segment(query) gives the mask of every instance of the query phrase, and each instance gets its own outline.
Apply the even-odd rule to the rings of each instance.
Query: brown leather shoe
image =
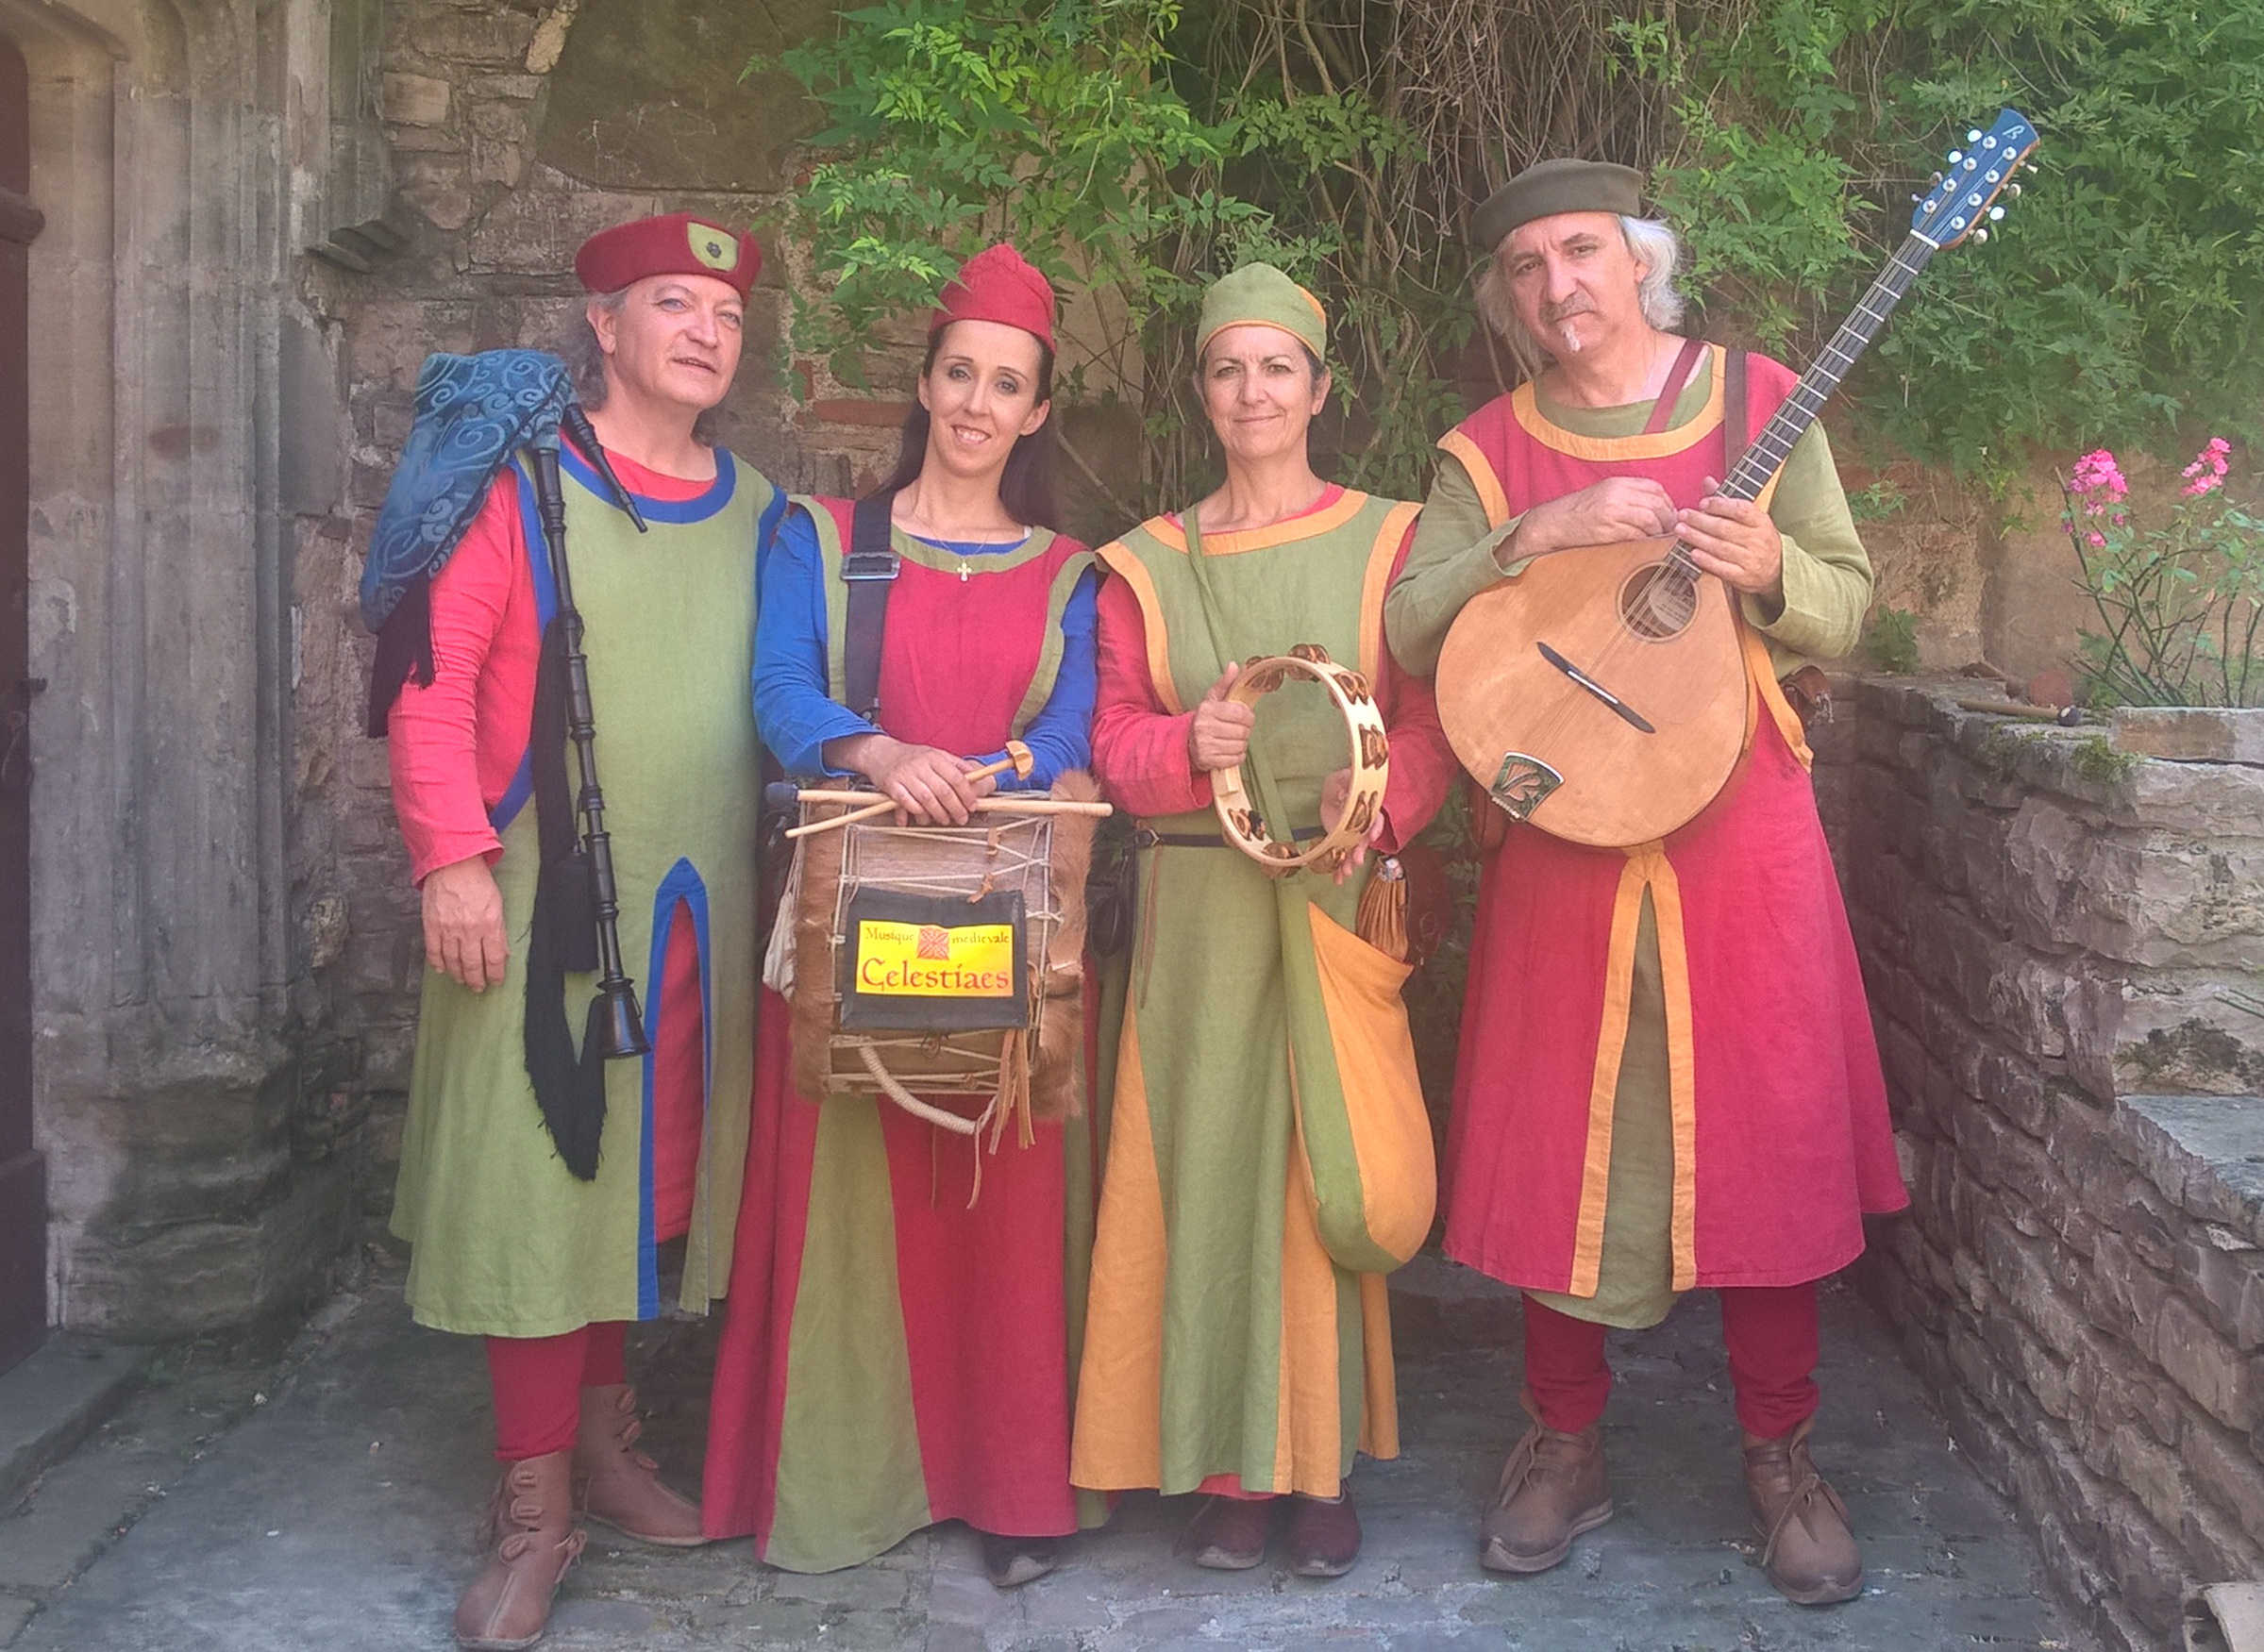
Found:
[[[1552,1568],[1567,1559],[1573,1538],[1607,1522],[1614,1510],[1603,1459],[1600,1424],[1573,1434],[1551,1430],[1536,1420],[1507,1459],[1481,1527],[1481,1564],[1487,1570],[1522,1576]]]
[[[494,1551],[489,1562],[461,1596],[454,1619],[455,1640],[469,1652],[516,1652],[535,1644],[544,1635],[554,1594],[586,1541],[573,1520],[571,1453],[562,1451],[508,1465],[491,1506],[487,1540]]]
[[[1297,1575],[1313,1577],[1335,1577],[1349,1573],[1357,1561],[1362,1543],[1362,1530],[1349,1490],[1334,1499],[1323,1500],[1302,1495],[1293,1497],[1287,1538],[1289,1568]]]
[[[1211,1495],[1180,1539],[1178,1553],[1209,1569],[1248,1570],[1263,1562],[1280,1498],[1248,1499]]]
[[[662,1484],[654,1460],[633,1447],[642,1431],[633,1390],[624,1384],[581,1389],[579,1434],[573,1457],[577,1506],[586,1514],[638,1542],[658,1546],[691,1547],[705,1544],[699,1507]]]
[[[1756,1530],[1765,1542],[1760,1562],[1773,1586],[1795,1604],[1820,1605],[1849,1600],[1861,1593],[1865,1576],[1843,1502],[1814,1468],[1806,1441],[1814,1423],[1811,1417],[1782,1440],[1767,1441],[1746,1434],[1744,1451],[1746,1485]]]
[[[1059,1563],[1061,1539],[1054,1537],[1020,1537],[981,1533],[985,1573],[993,1587],[1002,1590],[1017,1587],[1051,1573]]]

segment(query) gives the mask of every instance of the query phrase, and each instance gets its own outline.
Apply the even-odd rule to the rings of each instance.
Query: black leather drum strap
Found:
[[[1750,430],[1748,415],[1748,353],[1738,349],[1726,350],[1723,421],[1725,449],[1723,481],[1727,480],[1748,445]]]
[[[880,722],[879,681],[889,596],[900,564],[892,545],[893,492],[881,492],[859,501],[853,510],[850,542],[843,561],[843,577],[847,586],[844,644],[845,704],[878,727]]]

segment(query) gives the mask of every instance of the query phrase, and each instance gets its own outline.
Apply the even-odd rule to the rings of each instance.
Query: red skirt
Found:
[[[1572,845],[1531,827],[1516,826],[1482,875],[1447,1159],[1448,1255],[1515,1286],[1592,1294],[1601,1257],[1615,1088],[1643,894],[1653,900],[1666,993],[1675,1142],[1673,1244],[1675,1288],[1786,1285],[1817,1278],[1846,1265],[1863,1249],[1862,1215],[1906,1207],[1861,974],[1808,776],[1770,715],[1760,714],[1750,755],[1717,803],[1664,843],[1623,851]]]
[[[824,1571],[866,1560],[921,1527],[954,1517],[993,1534],[1065,1535],[1079,1525],[1068,1476],[1070,1368],[1065,1277],[1065,1175],[1064,1126],[1039,1125],[1030,1148],[1007,1141],[983,1160],[980,1198],[971,1206],[974,1145],[883,1102],[845,1095],[817,1108],[794,1093],[788,1076],[789,1010],[782,997],[764,990],[745,1191],[713,1393],[703,1510],[710,1537],[754,1536],[758,1557],[795,1570]]]

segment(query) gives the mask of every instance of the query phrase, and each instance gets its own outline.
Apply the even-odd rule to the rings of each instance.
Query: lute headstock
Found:
[[[2032,168],[2029,159],[2040,139],[2027,118],[2006,108],[1986,134],[1977,129],[1968,132],[1968,148],[1949,152],[1944,172],[1936,174],[1929,192],[1918,200],[1911,231],[1937,251],[1968,240],[1987,242],[1991,223],[2002,219],[2005,209],[1997,203],[2000,194],[2019,195],[2018,173]]]

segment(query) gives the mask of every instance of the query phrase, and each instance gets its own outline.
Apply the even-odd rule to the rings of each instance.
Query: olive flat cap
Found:
[[[1472,242],[1490,254],[1510,232],[1525,223],[1555,214],[1584,211],[1604,211],[1625,216],[1639,215],[1643,175],[1633,168],[1614,163],[1572,159],[1551,159],[1534,163],[1494,192],[1475,211],[1471,220]]]

